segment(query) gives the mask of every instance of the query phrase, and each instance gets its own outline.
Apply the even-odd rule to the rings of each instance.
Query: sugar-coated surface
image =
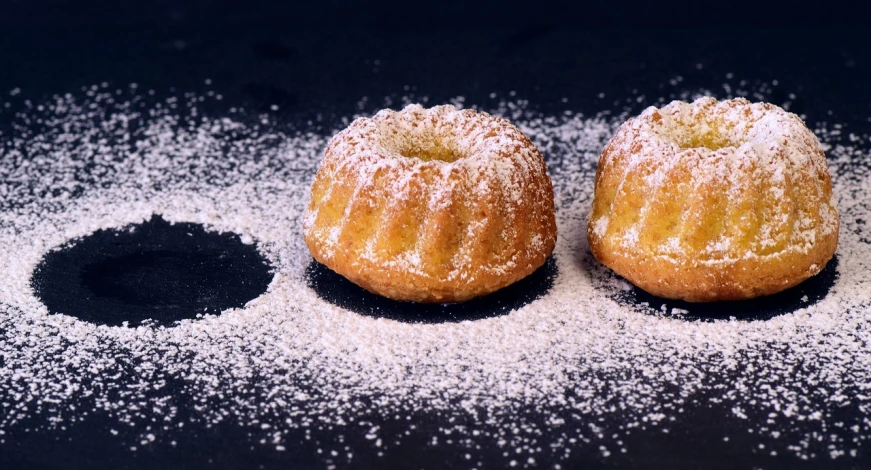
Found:
[[[507,315],[473,322],[418,325],[361,316],[326,303],[307,287],[303,274],[311,259],[300,235],[301,218],[328,133],[281,133],[269,126],[201,116],[196,110],[205,97],[190,95],[154,104],[137,91],[98,88],[20,107],[0,138],[0,406],[0,441],[27,422],[30,430],[64,427],[93,415],[111,416],[119,429],[134,428],[140,436],[130,446],[158,442],[182,426],[181,415],[207,423],[236,422],[263,436],[263,444],[282,451],[288,431],[303,428],[366,436],[372,447],[388,452],[404,435],[384,435],[376,424],[356,422],[372,413],[398,421],[421,410],[441,416],[430,445],[461,445],[469,449],[470,465],[478,465],[476,446],[505,448],[503,465],[527,466],[568,457],[576,448],[597,449],[604,458],[625,452],[624,437],[640,429],[668,431],[689,408],[726,405],[725,421],[743,422],[759,442],[745,451],[822,459],[847,458],[865,450],[871,424],[871,324],[871,245],[865,223],[871,219],[871,188],[866,137],[843,135],[840,125],[821,126],[817,132],[826,147],[842,219],[837,282],[820,302],[765,321],[694,322],[656,315],[614,300],[626,285],[593,261],[586,244],[586,222],[598,154],[624,117],[537,114],[525,101],[503,103],[487,111],[509,118],[536,143],[550,165],[555,187],[560,237],[554,255],[559,271],[548,294]],[[234,231],[256,244],[277,269],[268,292],[244,308],[167,327],[106,327],[48,313],[30,289],[30,273],[46,251],[101,228],[119,227],[145,220],[155,212],[172,221],[199,222],[216,231]],[[340,447],[322,449],[325,463],[353,462],[354,453]],[[167,388],[187,394],[197,413],[181,414]],[[518,421],[513,411],[533,409],[537,418]]]
[[[650,246],[640,247],[638,229],[644,230],[650,214],[650,203],[642,207],[638,222],[625,231],[618,246],[628,251],[651,250],[649,254],[685,262],[688,256],[696,263],[729,264],[741,259],[762,258],[768,261],[790,252],[806,253],[838,229],[838,216],[833,195],[828,195],[828,178],[822,179],[826,164],[819,141],[805,126],[799,117],[771,104],[750,102],[742,98],[719,102],[711,97],[702,97],[691,103],[675,101],[661,108],[652,107],[623,125],[600,163],[607,171],[618,172],[618,181],[643,175],[645,186],[644,196],[655,201],[665,186],[681,184],[678,193],[689,193],[677,227],[685,232],[699,231],[693,224],[705,219],[706,214],[695,213],[701,209],[715,214],[717,208],[709,204],[690,205],[693,195],[710,193],[712,187],[724,187],[723,196],[731,208],[739,215],[728,218],[743,221],[740,228],[712,234],[706,245],[696,248],[689,246],[686,233],[676,233],[664,243],[645,241]],[[594,235],[600,239],[609,229],[610,208],[592,221]],[[676,175],[682,171],[690,175],[686,188]],[[771,213],[755,223],[751,222],[754,210],[759,214]]]
[[[526,136],[504,119],[446,104],[426,109],[419,105],[409,105],[400,111],[382,110],[371,118],[361,117],[330,139],[312,186],[311,201],[303,218],[303,234],[314,258],[369,290],[397,300],[439,302],[464,300],[490,293],[527,275],[543,264],[555,245],[556,231],[552,185],[543,158]]]
[[[743,98],[719,101],[705,96],[690,103],[675,101],[660,108],[652,107],[621,125],[604,149],[599,164],[588,238],[594,257],[639,287],[663,297],[702,301],[746,299],[783,291],[820,272],[837,249],[839,219],[826,159],[820,143],[799,117],[769,103],[753,103]]]

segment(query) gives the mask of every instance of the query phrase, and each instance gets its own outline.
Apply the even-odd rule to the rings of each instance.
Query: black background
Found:
[[[552,2],[397,2],[381,4],[323,1],[305,5],[253,1],[234,3],[189,0],[140,2],[4,2],[0,14],[0,101],[43,98],[103,82],[119,87],[133,82],[162,94],[189,91],[218,90],[225,98],[210,111],[219,115],[241,105],[252,119],[260,112],[278,113],[280,122],[299,128],[320,113],[329,127],[356,111],[361,97],[370,97],[367,112],[383,106],[382,98],[416,94],[437,103],[462,94],[468,104],[487,104],[492,92],[504,98],[512,91],[541,111],[571,109],[591,113],[605,110],[637,112],[657,99],[680,90],[720,89],[721,85],[778,81],[769,98],[777,104],[794,92],[792,111],[806,115],[809,122],[843,122],[852,132],[863,133],[871,129],[871,44],[866,12],[829,2],[819,5],[730,3],[585,2],[568,6]],[[178,435],[178,447],[157,446],[129,454],[119,443],[107,441],[98,417],[63,432],[8,434],[0,452],[0,468],[234,468],[258,466],[273,468],[321,468],[324,464],[306,442],[290,443],[286,453],[272,453],[251,442],[245,430],[226,425]],[[595,450],[577,454],[573,465],[618,467],[727,468],[871,467],[866,451],[858,460],[804,462],[788,457],[773,459],[745,451],[754,445],[751,435],[727,445],[713,442],[722,436],[719,410],[690,410],[670,435],[635,436],[632,456],[602,461]],[[412,438],[382,460],[364,455],[354,463],[357,468],[461,468],[462,461],[448,448],[427,448]],[[676,75],[684,78],[677,87],[668,84]],[[5,95],[14,88],[22,89],[17,97]],[[420,416],[424,428],[433,417]]]
[[[387,2],[284,2],[249,1],[236,3],[167,0],[144,2],[4,2],[0,16],[0,88],[5,91],[19,86],[23,97],[33,99],[103,82],[118,86],[134,83],[162,92],[171,87],[184,91],[203,89],[205,79],[211,79],[229,107],[244,105],[254,113],[278,104],[287,122],[302,122],[317,113],[347,115],[357,110],[355,104],[364,96],[370,97],[376,110],[382,97],[406,95],[405,86],[436,103],[461,94],[471,103],[483,103],[492,91],[502,96],[512,90],[542,109],[567,107],[559,99],[569,97],[568,107],[589,111],[613,108],[613,101],[637,94],[652,100],[666,94],[669,80],[679,75],[685,79],[679,87],[718,89],[729,72],[738,80],[780,81],[771,100],[778,103],[789,91],[799,95],[794,111],[815,119],[827,119],[831,109],[841,122],[866,121],[871,105],[867,92],[869,69],[868,9],[847,8],[835,2],[814,5],[756,2],[548,2]],[[647,103],[643,100],[633,106],[641,110]]]

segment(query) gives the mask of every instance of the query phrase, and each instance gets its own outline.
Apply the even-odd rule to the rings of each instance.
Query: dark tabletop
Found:
[[[3,100],[40,99],[104,82],[118,86],[134,83],[165,95],[185,91],[218,90],[225,98],[207,111],[219,116],[231,107],[244,106],[250,118],[277,105],[280,122],[296,128],[321,113],[328,128],[357,111],[361,97],[372,97],[367,113],[379,108],[382,97],[400,97],[411,92],[436,104],[462,94],[468,103],[484,102],[491,93],[525,99],[540,111],[571,109],[593,113],[605,109],[636,112],[677,90],[668,83],[680,75],[680,89],[719,89],[724,82],[777,83],[769,92],[769,100],[778,104],[794,93],[791,111],[805,115],[808,122],[841,122],[859,134],[871,131],[871,45],[863,11],[844,9],[835,4],[808,7],[725,3],[706,6],[688,2],[666,8],[656,2],[595,2],[567,7],[551,2],[508,4],[502,2],[368,5],[326,0],[307,6],[254,1],[234,3],[190,0],[138,2],[6,2],[0,9],[0,94],[18,88],[22,93]],[[159,446],[133,453],[104,435],[99,415],[62,431],[18,433],[0,447],[0,468],[319,468],[324,465],[311,446],[301,441],[280,454],[253,444],[245,430],[229,424],[179,433],[177,447]],[[822,467],[869,468],[867,451],[856,460],[805,462],[786,456],[779,460],[740,453],[749,446],[710,444],[722,435],[716,428],[720,410],[695,410],[668,435],[636,435],[630,459],[600,460],[597,453],[578,454],[574,465],[686,468],[779,468]],[[451,447],[426,448],[422,437],[410,439],[382,459],[361,459],[355,465],[398,468],[465,468]]]

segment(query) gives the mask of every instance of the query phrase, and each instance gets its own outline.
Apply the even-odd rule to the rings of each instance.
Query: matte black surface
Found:
[[[49,253],[36,268],[32,280],[35,292],[52,313],[63,313],[96,324],[136,326],[146,321],[164,325],[205,314],[217,314],[229,308],[238,308],[265,292],[272,278],[269,265],[253,245],[244,245],[236,234],[207,232],[201,225],[186,223],[170,224],[156,215],[150,221],[118,230],[101,230]]]
[[[320,130],[336,127],[342,117],[395,104],[402,95],[428,96],[432,105],[462,94],[468,103],[490,108],[500,99],[524,99],[543,112],[637,112],[657,100],[683,90],[707,89],[723,95],[723,84],[745,89],[778,80],[764,95],[772,103],[792,102],[791,111],[805,115],[811,126],[823,121],[845,123],[845,133],[869,131],[871,59],[866,12],[828,2],[811,7],[795,4],[682,2],[673,9],[658,2],[580,2],[572,6],[554,3],[452,2],[374,4],[327,1],[306,6],[259,1],[239,3],[190,0],[130,2],[8,2],[0,15],[0,100],[23,110],[26,100],[36,101],[104,82],[121,88],[132,82],[156,91],[155,99],[187,92],[219,91],[225,99],[204,111],[222,117],[232,108],[244,108],[233,118],[256,120],[259,113],[271,113],[286,127]],[[7,432],[0,454],[0,468],[325,468],[315,450],[339,438],[322,430],[310,440],[289,438],[287,452],[277,453],[259,444],[256,432],[228,422],[213,427],[189,426],[174,436],[178,447],[166,445],[167,438],[131,453],[127,450],[134,433],[106,434],[111,420],[97,414],[68,425],[66,431],[28,431],[28,423]],[[776,458],[747,451],[763,439],[746,431],[746,423],[728,419],[729,409],[712,405],[687,409],[668,435],[657,431],[638,431],[623,439],[631,453],[602,459],[596,448],[579,448],[562,468],[870,468],[871,460],[864,449],[856,459],[802,461],[785,454]],[[358,449],[353,468],[467,468],[463,448],[425,445],[442,418],[424,411],[413,418],[419,430],[380,458],[366,442],[344,441]],[[137,264],[144,261],[186,280],[175,261],[188,251],[176,241],[160,247],[177,255],[131,259]],[[813,302],[825,293],[837,272],[834,261],[813,283],[801,286]],[[403,431],[405,424],[387,416],[373,416],[385,435]],[[487,468],[502,466],[501,449],[489,448],[478,451]],[[182,393],[176,400],[181,414],[193,413]],[[51,309],[67,310],[81,299],[65,299]],[[309,271],[322,283],[328,275],[315,265]],[[151,293],[136,293],[137,302],[148,305]],[[545,153],[549,163],[558,165],[563,155]],[[529,410],[517,419],[536,420],[536,410]],[[782,312],[760,306],[759,317]],[[98,290],[109,286],[92,277],[91,285]],[[22,93],[12,97],[5,93],[18,86]],[[189,305],[186,295],[178,294],[179,303]],[[551,468],[543,455],[538,464]],[[320,294],[329,299],[332,287]]]
[[[836,255],[827,264],[825,268],[816,275],[789,289],[772,295],[742,301],[695,303],[658,297],[633,286],[628,291],[624,291],[617,295],[618,299],[654,314],[676,317],[691,321],[703,321],[710,322],[732,318],[744,321],[766,320],[776,316],[790,313],[800,308],[808,307],[824,299],[838,277],[838,260]],[[678,313],[673,310],[678,309],[684,312]]]
[[[306,278],[309,286],[323,299],[335,305],[363,315],[412,323],[437,323],[471,321],[504,315],[531,302],[547,293],[553,285],[553,280],[557,273],[556,261],[551,257],[538,269],[527,277],[510,286],[488,295],[461,303],[433,304],[424,304],[394,301],[369,292],[352,283],[323,265],[313,260],[306,270]]]

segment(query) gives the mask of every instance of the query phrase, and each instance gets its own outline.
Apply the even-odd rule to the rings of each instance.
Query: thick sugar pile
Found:
[[[667,433],[689,410],[717,406],[732,411],[717,419],[742,424],[755,440],[741,451],[815,459],[848,458],[864,451],[871,422],[871,316],[871,246],[866,225],[871,218],[868,142],[831,125],[817,131],[829,155],[842,222],[837,281],[822,301],[766,321],[692,322],[651,313],[615,300],[627,286],[590,258],[584,230],[598,153],[623,119],[572,114],[540,115],[523,102],[503,103],[487,111],[508,117],[536,143],[550,164],[555,187],[560,236],[554,255],[559,271],[548,294],[506,315],[473,322],[413,324],[362,316],[324,302],[306,285],[305,271],[311,260],[299,232],[310,183],[329,135],[275,130],[274,126],[205,117],[197,110],[204,98],[192,95],[156,102],[135,91],[97,88],[38,104],[27,102],[2,115],[9,124],[0,136],[0,404],[0,439],[23,430],[63,428],[92,416],[107,416],[118,425],[108,431],[134,430],[130,448],[166,443],[190,419],[206,425],[230,421],[247,428],[266,449],[285,450],[286,436],[301,429],[364,437],[368,450],[340,445],[319,449],[326,464],[351,464],[359,453],[387,453],[417,431],[412,416],[439,416],[440,427],[428,429],[427,446],[447,446],[468,457],[470,465],[522,466],[569,457],[572,452],[590,449],[607,459],[634,452],[625,437],[641,431]],[[232,231],[257,244],[276,269],[269,291],[240,309],[164,327],[107,327],[48,313],[29,287],[32,271],[46,251],[99,229],[141,222],[156,213],[171,221],[199,222],[215,231]],[[479,462],[480,448],[502,448],[503,462]],[[366,420],[373,415],[392,423],[390,432]]]

